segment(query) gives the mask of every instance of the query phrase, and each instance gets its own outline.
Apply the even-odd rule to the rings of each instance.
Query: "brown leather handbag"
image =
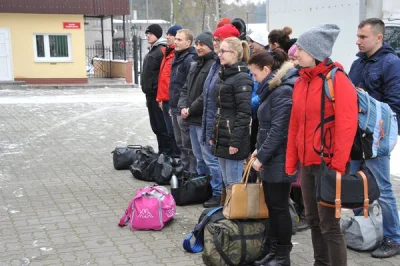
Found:
[[[269,214],[267,206],[266,206],[262,184],[258,179],[256,183],[248,183],[248,180],[253,163],[257,158],[252,158],[246,166],[242,179],[240,183],[233,184],[229,187],[223,210],[223,215],[228,219],[259,219],[268,218]]]

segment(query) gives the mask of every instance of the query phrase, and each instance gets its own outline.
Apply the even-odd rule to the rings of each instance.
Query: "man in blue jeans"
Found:
[[[349,74],[350,78],[356,87],[364,88],[371,96],[380,101],[386,102],[397,115],[397,120],[400,120],[400,61],[392,47],[383,41],[385,26],[382,20],[376,18],[372,18],[363,21],[359,24],[357,34],[357,44],[360,51],[357,55],[359,57],[352,65]],[[372,257],[379,258],[387,258],[400,254],[400,224],[396,201],[390,180],[390,156],[384,156],[366,160],[366,165],[371,171],[375,177],[379,186],[381,195],[378,201],[381,206],[383,218],[383,229],[384,239],[380,247],[372,252]],[[351,161],[351,172],[354,173],[360,168],[360,161]]]
[[[187,77],[186,83],[182,89],[178,105],[181,111],[181,116],[190,126],[190,136],[193,152],[197,161],[197,173],[206,175],[211,174],[212,177],[211,184],[213,191],[212,197],[202,205],[206,208],[219,206],[221,198],[222,188],[222,175],[217,158],[211,152],[211,145],[202,140],[202,126],[203,106],[203,87],[209,71],[217,57],[213,49],[212,35],[208,32],[203,32],[196,37],[195,41],[197,56],[195,56]]]

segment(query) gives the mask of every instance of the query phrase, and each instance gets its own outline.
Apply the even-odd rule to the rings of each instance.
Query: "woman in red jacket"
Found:
[[[347,253],[345,240],[340,228],[340,220],[335,218],[335,209],[317,204],[315,197],[315,185],[319,171],[319,165],[321,164],[320,149],[323,145],[325,155],[324,160],[331,169],[344,173],[350,158],[350,152],[357,129],[357,99],[356,92],[351,82],[343,72],[337,70],[334,81],[335,103],[330,101],[325,97],[325,108],[324,143],[321,143],[321,97],[323,86],[323,79],[334,66],[342,67],[328,59],[332,52],[333,45],[340,31],[337,25],[329,24],[315,26],[301,35],[297,41],[298,50],[295,55],[298,59],[301,67],[300,76],[296,82],[293,95],[293,104],[290,121],[288,137],[288,144],[286,156],[286,172],[291,175],[296,174],[296,168],[299,161],[301,168],[301,182],[306,218],[310,226],[315,260],[314,265],[347,266]],[[333,115],[334,119],[325,120]]]

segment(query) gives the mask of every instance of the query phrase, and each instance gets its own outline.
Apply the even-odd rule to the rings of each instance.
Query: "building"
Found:
[[[84,21],[86,17],[96,17],[101,21],[105,18],[117,15],[124,15],[129,14],[129,0],[74,0],[64,1],[50,0],[46,1],[40,0],[1,0],[0,8],[0,81],[23,81],[27,83],[53,84],[60,83],[88,83],[86,68]],[[103,30],[101,34],[109,34]]]

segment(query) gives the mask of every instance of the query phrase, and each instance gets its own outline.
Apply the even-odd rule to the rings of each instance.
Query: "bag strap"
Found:
[[[379,204],[377,202],[373,202],[369,207],[368,209],[369,217],[374,227],[377,238],[376,239],[376,245],[378,246],[382,241],[383,236],[382,235],[381,233],[382,223],[379,223],[377,219],[377,216],[381,216],[382,214],[381,208]],[[378,213],[376,216],[373,211],[373,210],[375,206],[377,207],[379,212]]]
[[[257,158],[253,157],[254,158],[251,158],[247,164],[242,176],[241,183],[243,183],[247,185],[248,181],[251,171],[252,165]]]
[[[124,214],[121,218],[118,224],[121,227],[123,227],[127,225],[129,221],[132,214],[132,210],[134,199],[132,199],[129,204],[127,209],[126,209]]]
[[[364,194],[364,200],[363,209],[364,217],[367,218],[368,218],[369,211],[368,213],[369,205],[368,188],[368,181],[366,176],[364,172],[362,171],[358,171],[358,173],[362,178],[363,182]]]
[[[212,215],[223,208],[224,207],[220,206],[212,210],[205,215],[201,221],[197,224],[192,232],[184,239],[183,244],[183,248],[187,251],[193,253],[198,253],[203,251],[204,247],[204,234],[199,234],[202,230],[203,232],[206,225],[207,225]],[[191,240],[193,236],[195,236],[195,240],[193,245],[191,245]]]
[[[341,173],[336,171],[336,184],[335,201],[335,218],[340,218],[341,216],[341,210],[342,206],[341,201],[341,183],[342,177]]]
[[[230,266],[235,266],[235,265],[231,260],[225,253],[222,248],[221,244],[218,239],[217,235],[213,235],[213,240],[217,251],[220,255],[224,262]],[[242,254],[241,255],[241,260],[242,258]],[[240,252],[243,253],[242,251]],[[240,265],[242,264],[237,264]]]

